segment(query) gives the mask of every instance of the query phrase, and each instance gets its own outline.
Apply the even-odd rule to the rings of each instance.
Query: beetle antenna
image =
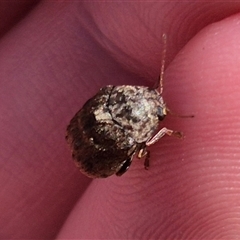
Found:
[[[159,85],[158,90],[161,95],[163,91],[163,81],[164,77],[165,65],[166,60],[167,40],[167,35],[165,33],[162,35],[163,47],[162,56],[161,65],[161,69],[159,79]]]
[[[181,118],[192,118],[195,116],[193,115],[180,115],[173,112],[168,108],[166,109],[167,113],[168,113],[173,116]]]

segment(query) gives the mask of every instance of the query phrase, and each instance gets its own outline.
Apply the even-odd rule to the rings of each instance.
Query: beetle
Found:
[[[150,153],[148,147],[156,142],[165,135],[174,136],[181,138],[183,134],[178,131],[174,131],[164,127],[158,130],[160,121],[162,121],[169,112],[169,111],[162,97],[164,68],[165,62],[166,46],[164,49],[160,76],[159,79],[159,85],[156,89],[143,86],[132,86],[128,85],[116,86],[109,85],[100,89],[98,93],[87,101],[79,111],[75,114],[67,128],[66,140],[70,146],[75,163],[82,173],[92,178],[105,178],[115,174],[119,177],[128,170],[135,155],[139,158],[145,158],[144,165],[148,170]],[[163,37],[166,45],[166,34]]]

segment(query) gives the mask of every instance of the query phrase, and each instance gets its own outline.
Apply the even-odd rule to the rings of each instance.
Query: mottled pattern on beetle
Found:
[[[131,137],[138,143],[146,142],[150,138],[151,138],[158,127],[159,121],[159,117],[158,115],[165,106],[162,98],[156,90],[153,90],[147,87],[137,86],[132,86],[125,85],[114,87],[111,94],[108,107],[112,116],[113,120],[118,124],[123,127],[130,137]]]
[[[133,138],[125,131],[121,125],[115,123],[109,110],[108,101],[109,103],[110,93],[107,97],[106,95],[101,96],[101,104],[95,106],[94,110],[94,114],[95,118],[98,123],[103,123],[102,127],[96,128],[96,132],[99,134],[104,134],[102,135],[106,137],[106,139],[115,139],[119,140],[120,138],[120,141],[116,141],[116,146],[120,149],[125,149],[131,147],[135,142]],[[112,89],[115,87],[111,86],[107,86],[106,88],[110,88]],[[124,140],[123,138],[124,135]]]
[[[108,104],[109,98],[113,88],[113,86],[108,86],[103,88],[94,96],[85,103],[81,110],[79,110],[70,122],[69,126],[67,128],[67,134],[66,139],[72,150],[72,156],[75,161],[76,166],[80,169],[81,172],[90,177],[96,178],[97,177],[107,177],[118,172],[126,161],[129,161],[132,157],[138,145],[134,141],[124,129],[124,128],[114,122],[109,111]]]

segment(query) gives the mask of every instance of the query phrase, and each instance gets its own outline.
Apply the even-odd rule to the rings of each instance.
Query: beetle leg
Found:
[[[153,137],[146,142],[146,146],[149,146],[155,143],[161,138],[165,135],[173,136],[175,137],[182,138],[183,136],[182,132],[176,131],[171,130],[166,128],[165,126],[164,128],[160,129]]]
[[[118,176],[122,176],[129,168],[132,162],[132,161],[134,154],[126,160],[118,171],[117,173],[116,171],[116,175]]]
[[[145,148],[141,148],[138,153],[137,157],[140,158],[141,158],[145,157],[144,164],[145,169],[148,170],[149,166],[150,152],[150,151],[146,149],[146,146]]]

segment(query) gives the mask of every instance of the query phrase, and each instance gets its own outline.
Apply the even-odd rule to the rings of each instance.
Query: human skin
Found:
[[[1,115],[0,162],[0,238],[45,239],[53,238],[66,239],[219,239],[237,239],[240,235],[240,130],[239,126],[240,110],[240,69],[239,65],[240,57],[240,15],[236,14],[240,9],[240,3],[213,3],[209,2],[189,3],[164,2],[158,3],[128,2],[122,3],[99,2],[83,3],[76,1],[45,1],[36,6],[24,19],[12,28],[0,40],[0,111]],[[112,176],[106,179],[88,179],[75,168],[64,138],[66,126],[73,115],[100,88],[108,84],[117,85],[127,84],[153,86],[159,76],[162,48],[162,33],[167,33],[167,69],[165,73],[163,96],[169,108],[175,113],[183,115],[194,114],[194,118],[190,119],[168,116],[160,125],[184,132],[185,138],[181,140],[166,136],[150,148],[151,154],[149,171],[144,170],[143,160],[134,160],[129,170],[121,177]]]

